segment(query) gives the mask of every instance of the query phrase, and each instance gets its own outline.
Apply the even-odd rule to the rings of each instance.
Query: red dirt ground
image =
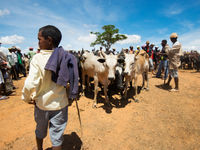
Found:
[[[69,107],[69,118],[67,127],[64,134],[64,144],[63,149],[106,150],[200,150],[200,73],[193,71],[187,71],[179,70],[180,88],[180,92],[172,93],[160,86],[163,82],[163,80],[150,77],[150,91],[141,91],[138,97],[139,99],[139,103],[134,102],[132,98],[129,98],[129,103],[123,102],[121,106],[120,103],[119,96],[114,95],[111,101],[112,109],[108,111],[102,102],[103,98],[98,96],[99,101],[97,109],[93,109],[91,95],[87,96],[91,98],[81,97],[78,102],[81,113],[81,117],[83,126],[83,136],[81,134],[75,102]],[[35,145],[35,136],[34,132],[35,128],[34,115],[34,106],[25,103],[20,99],[21,95],[21,90],[23,86],[25,78],[22,79],[13,83],[18,87],[16,94],[12,94],[9,99],[0,101],[0,150],[31,150]],[[49,135],[44,141],[44,149],[50,149],[51,145]],[[170,83],[174,88],[174,80]]]

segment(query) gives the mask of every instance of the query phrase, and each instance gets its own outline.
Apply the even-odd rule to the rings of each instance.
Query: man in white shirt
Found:
[[[181,62],[180,61],[180,56],[182,53],[182,48],[181,43],[177,41],[178,36],[177,33],[172,33],[170,37],[170,39],[172,42],[173,43],[172,48],[170,48],[168,52],[166,53],[168,53],[169,63],[169,77],[168,81],[166,85],[169,86],[172,78],[174,78],[175,84],[175,88],[174,88],[169,91],[174,92],[175,92],[179,90],[178,81],[179,83],[178,72],[178,67],[179,67]]]
[[[49,132],[52,144],[52,150],[60,150],[63,148],[61,147],[63,140],[63,134],[67,123],[68,115],[68,98],[66,92],[66,87],[59,85],[52,81],[52,72],[44,69],[46,64],[48,61],[52,53],[54,48],[58,47],[62,36],[60,31],[54,26],[48,25],[40,28],[38,35],[39,45],[41,52],[35,55],[32,60],[30,64],[30,69],[29,74],[25,82],[24,87],[22,91],[22,98],[25,102],[35,104],[35,114],[34,112],[35,118],[36,124],[37,124],[35,132],[36,136],[37,148],[39,150],[43,150],[43,140],[47,134],[48,123],[49,125]]]
[[[20,78],[19,77],[19,68],[17,54],[16,55],[17,48],[14,46],[13,46],[9,49],[11,49],[11,56],[15,64],[14,67],[16,75],[16,79]]]
[[[8,49],[9,51],[7,55],[8,60],[11,67],[11,71],[12,79],[17,80],[18,76],[17,75],[16,68],[16,64],[15,55],[13,58],[13,49],[11,48]]]

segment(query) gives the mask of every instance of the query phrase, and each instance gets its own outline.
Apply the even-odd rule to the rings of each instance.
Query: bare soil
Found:
[[[85,97],[81,97],[78,102],[81,115],[83,134],[81,132],[76,108],[76,104],[74,101],[69,108],[69,117],[67,126],[64,135],[64,140],[63,149],[70,150],[76,149],[93,150],[200,150],[200,73],[193,71],[183,70],[179,70],[179,79],[180,91],[173,93],[162,87],[163,81],[162,79],[154,78],[150,76],[150,91],[141,91],[138,96],[139,101],[137,104],[131,97],[133,94],[133,90],[129,90],[129,97],[128,101],[121,101],[120,96],[116,94],[111,97],[111,108],[104,106],[104,96],[100,93],[98,97],[98,107],[95,109],[92,108],[92,93],[88,93]],[[11,94],[9,99],[0,101],[0,150],[31,150],[35,145],[35,135],[34,106],[29,104],[24,103],[21,99],[21,92],[25,79],[24,77],[21,80],[13,82],[17,88],[15,93]],[[44,149],[51,149],[51,144],[49,134],[44,141]],[[174,82],[172,79],[171,86],[174,87]]]

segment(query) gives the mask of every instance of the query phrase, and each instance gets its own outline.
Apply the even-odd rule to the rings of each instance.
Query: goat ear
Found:
[[[99,61],[100,63],[104,63],[105,61],[105,59],[103,58],[101,58],[96,61]]]

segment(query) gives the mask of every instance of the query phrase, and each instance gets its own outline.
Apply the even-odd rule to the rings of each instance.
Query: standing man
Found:
[[[161,76],[162,68],[164,68],[164,85],[165,83],[165,82],[168,76],[168,58],[167,54],[170,48],[168,44],[167,45],[167,40],[162,40],[161,45],[162,45],[162,49],[160,53],[159,54],[161,59],[160,62],[157,74],[156,75],[157,78],[160,78]]]
[[[7,49],[9,50],[9,52],[7,56],[9,63],[11,67],[11,71],[12,79],[17,80],[18,77],[17,76],[16,68],[15,64],[16,66],[15,62],[14,58],[15,59],[12,54],[13,49],[11,48]]]
[[[154,44],[152,43],[149,48],[149,51],[147,52],[149,56],[149,70],[153,73],[151,74],[155,74],[154,71],[153,59],[154,55],[153,52]]]
[[[130,48],[129,53],[130,54],[134,54],[134,51],[133,46],[128,47]]]
[[[137,48],[134,53],[136,56],[138,54],[140,50],[140,46],[137,46]]]
[[[20,49],[17,49],[18,65],[19,72],[23,74],[24,76],[25,78],[26,76],[26,71],[23,61],[22,57],[23,59],[23,56]]]
[[[158,58],[159,50],[158,48],[160,47],[156,46],[155,47],[154,52],[154,56],[153,60],[154,64],[154,70],[156,71],[157,70],[158,62],[159,58],[158,60],[159,56]]]
[[[33,57],[36,53],[37,52],[34,52],[32,47],[29,48],[28,57],[30,61],[31,61]]]
[[[61,47],[58,47],[62,37],[61,32],[56,27],[51,25],[47,25],[39,29],[38,37],[39,43],[40,53],[36,54],[33,58],[30,64],[30,69],[29,74],[25,82],[22,92],[22,99],[26,102],[31,104],[35,104],[35,110],[34,114],[36,123],[36,128],[35,132],[36,136],[37,148],[39,150],[43,150],[43,140],[46,136],[49,127],[49,132],[52,144],[52,150],[61,150],[63,141],[63,134],[67,124],[68,116],[68,105],[69,103],[68,98],[76,98],[76,94],[78,93],[78,75],[77,62],[75,57],[71,54],[66,51]],[[69,92],[66,92],[66,88],[69,88]],[[69,86],[68,82],[71,84]]]
[[[148,41],[146,41],[146,44],[144,50],[148,53],[149,52],[150,42]]]
[[[15,63],[15,67],[14,65],[17,77],[18,80],[19,78],[19,71],[18,58],[16,50],[17,52],[17,48],[14,46],[12,46],[11,50],[12,48],[12,57]]]
[[[177,33],[172,33],[170,37],[170,39],[173,44],[172,43],[172,47],[173,48],[169,49],[168,53],[169,63],[169,77],[168,81],[166,85],[169,86],[170,84],[171,79],[174,78],[175,84],[175,88],[174,88],[169,91],[174,92],[175,92],[179,90],[178,81],[179,83],[178,74],[178,67],[179,67],[181,62],[180,61],[180,57],[182,53],[182,48],[181,43],[177,41],[178,36]]]

